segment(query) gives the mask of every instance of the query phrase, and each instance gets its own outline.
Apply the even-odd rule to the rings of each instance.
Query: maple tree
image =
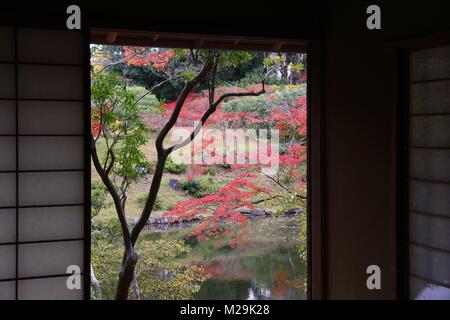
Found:
[[[254,125],[264,125],[279,129],[281,138],[285,141],[286,150],[279,158],[279,168],[276,175],[266,175],[262,169],[266,166],[259,164],[250,164],[249,158],[258,156],[248,152],[246,164],[232,164],[231,168],[242,173],[217,191],[198,199],[193,199],[177,203],[175,208],[164,214],[172,219],[189,219],[201,215],[203,220],[194,230],[191,235],[200,239],[216,239],[219,244],[226,240],[231,247],[235,246],[247,236],[247,218],[240,213],[240,208],[254,209],[255,202],[259,203],[265,200],[255,200],[259,194],[269,196],[269,200],[277,199],[281,202],[288,203],[306,200],[306,174],[301,166],[306,160],[306,132],[307,126],[306,97],[302,95],[287,99],[281,92],[272,91],[266,87],[269,93],[266,100],[270,103],[270,111],[266,117],[258,117],[261,113],[250,111],[228,111],[220,106],[216,112],[216,116],[210,118],[207,124],[215,127],[230,128],[241,128]],[[202,93],[190,95],[185,112],[180,114],[179,121],[180,125],[191,125],[198,117],[205,101]],[[206,173],[208,166],[202,165],[192,165],[192,170],[188,173],[187,180],[193,180],[196,176]],[[256,174],[244,174],[248,172],[255,172],[269,180],[271,187],[261,184]],[[204,150],[212,141],[205,138],[199,146]],[[170,113],[173,103],[165,104],[166,112]],[[222,91],[233,91],[235,88],[222,88]],[[274,191],[274,185],[285,192]],[[191,149],[195,153],[195,145]]]
[[[189,144],[197,134],[199,128],[203,126],[223,102],[235,97],[258,96],[265,92],[264,80],[258,91],[240,91],[216,93],[216,75],[219,68],[235,66],[249,58],[249,54],[244,52],[233,52],[210,50],[191,50],[189,55],[184,51],[180,52],[190,62],[189,66],[180,70],[176,68],[171,69],[170,60],[176,53],[172,51],[144,49],[138,48],[134,54],[125,49],[125,62],[132,64],[150,64],[155,72],[163,73],[167,78],[154,86],[157,86],[176,77],[183,77],[185,83],[175,102],[168,118],[159,132],[155,142],[157,158],[150,188],[142,211],[134,226],[129,227],[126,216],[127,187],[145,174],[146,161],[139,147],[146,142],[146,129],[141,120],[137,108],[137,99],[120,84],[113,74],[95,74],[92,93],[93,103],[91,135],[91,152],[94,166],[112,199],[119,219],[124,247],[124,252],[115,297],[117,299],[127,299],[131,284],[136,282],[136,266],[139,259],[136,249],[138,239],[152,212],[161,183],[166,161],[170,154],[179,147]],[[165,138],[177,122],[189,96],[200,82],[206,82],[208,87],[207,102],[196,126],[189,137],[178,145],[164,146]],[[100,159],[97,144],[100,137],[106,141],[106,150],[104,159]],[[225,209],[221,206],[219,212],[228,219],[240,220],[231,212],[221,212]],[[243,184],[247,187],[252,188],[244,179],[238,179],[239,185]],[[114,177],[120,177],[117,182]],[[232,184],[226,188],[233,188]]]

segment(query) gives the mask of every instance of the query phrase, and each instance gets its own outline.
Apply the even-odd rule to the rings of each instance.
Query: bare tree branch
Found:
[[[209,57],[208,59],[200,72],[186,84],[179,95],[173,111],[169,119],[161,130],[156,139],[155,144],[157,150],[158,158],[154,174],[146,202],[143,210],[139,219],[131,231],[131,241],[133,245],[135,244],[141,231],[145,226],[153,209],[160,186],[165,164],[168,154],[163,146],[163,142],[167,134],[175,124],[178,118],[184,103],[189,94],[192,90],[207,74],[213,66],[213,60]]]
[[[199,122],[194,129],[190,136],[181,142],[170,147],[166,150],[168,154],[181,148],[189,144],[194,139],[210,116],[215,112],[218,106],[224,99],[232,97],[256,96],[258,96],[265,93],[265,86],[263,81],[261,90],[257,92],[248,92],[230,93],[224,94],[217,99],[216,101],[211,104],[201,118]]]
[[[106,172],[103,168],[98,157],[95,141],[91,133],[91,153],[93,162],[96,169],[113,200],[115,207],[118,216],[122,231],[124,244],[127,251],[132,253],[133,248],[127,222],[126,219],[125,214],[121,205],[120,198],[114,186]]]

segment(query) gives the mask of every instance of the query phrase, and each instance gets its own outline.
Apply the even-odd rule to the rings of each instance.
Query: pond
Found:
[[[300,260],[298,248],[301,243],[299,236],[300,229],[297,217],[285,217],[253,219],[249,221],[249,228],[250,234],[247,241],[235,248],[227,247],[218,247],[214,241],[202,241],[191,244],[192,250],[188,255],[179,259],[180,263],[200,265],[212,276],[203,283],[200,290],[194,298],[200,300],[225,300],[229,299],[244,300],[259,300],[272,299],[293,300],[306,299],[306,293],[299,288],[306,280],[307,271],[306,264]],[[185,237],[189,231],[183,229],[174,231],[158,232],[147,231],[147,236],[151,238],[178,239]]]

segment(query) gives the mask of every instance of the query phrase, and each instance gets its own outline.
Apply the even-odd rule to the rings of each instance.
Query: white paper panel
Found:
[[[0,282],[0,300],[14,300],[15,298],[15,281],[3,281],[5,282]]]
[[[15,101],[0,101],[0,134],[15,134]]]
[[[446,147],[450,148],[450,115],[446,115],[442,116],[428,116],[412,117],[410,124],[410,144],[413,146],[440,147]]]
[[[33,62],[59,64],[82,64],[82,40],[81,33],[75,31],[71,32],[54,30],[32,29],[23,28],[18,30],[18,62]]]
[[[421,247],[414,245],[410,245],[410,272],[415,275],[440,283],[447,285],[450,285],[450,254],[448,253]]]
[[[14,61],[15,55],[14,50],[15,46],[14,35],[14,30],[15,29],[11,28],[0,27],[0,61]]]
[[[410,298],[418,300],[450,300],[450,288],[443,287],[438,285],[429,283],[421,279],[415,277],[411,277],[410,282]]]
[[[415,114],[432,113],[450,113],[450,80],[445,81],[429,82],[412,84],[410,89],[411,91],[410,102],[411,100],[411,113]]]
[[[3,243],[11,243],[16,241],[16,210],[14,209],[0,209],[0,244]]]
[[[83,227],[84,207],[80,206],[76,206],[74,207],[56,207],[19,209],[19,241],[39,241],[65,239],[76,239],[83,238]]]
[[[0,246],[0,279],[11,279],[15,278],[15,266],[16,246],[14,245],[4,245]]]
[[[15,173],[0,173],[0,207],[6,207],[15,206],[16,204],[16,180]]]
[[[19,190],[20,194],[19,201],[20,205],[39,205],[72,204],[78,204],[83,203],[84,199],[83,184],[83,172],[42,172],[37,173],[19,173]]]
[[[440,214],[450,216],[450,186],[443,184],[425,183],[421,182],[411,181],[410,184],[410,209],[414,211],[419,211],[423,212]]]
[[[423,50],[416,51],[411,54],[411,70],[410,72],[412,81],[430,80],[446,78],[450,78],[450,46],[445,47],[441,47]]]
[[[19,250],[18,261],[19,277],[31,277],[65,274],[69,266],[74,265],[79,266],[82,272],[83,264],[83,241],[66,241],[64,242],[41,243],[31,244],[25,244],[19,245]]]
[[[52,66],[40,65],[19,65],[18,72],[19,81],[18,82],[18,86],[19,98],[32,99],[72,99],[83,100],[83,67]]]
[[[67,277],[56,277],[54,278],[50,278],[27,280],[20,280],[18,284],[18,298],[21,300],[78,300],[83,299],[83,291],[75,289],[70,291],[67,287]],[[81,286],[83,286],[83,282],[81,278]]]
[[[16,163],[15,165],[16,157],[16,141],[15,137],[1,137],[0,135],[0,171],[8,171],[15,170],[16,168]]]
[[[450,219],[442,218],[430,215],[418,214],[410,213],[410,240],[415,243],[426,245],[444,250],[450,251]]]
[[[5,99],[11,99],[15,98],[15,69],[13,64],[6,64],[0,63],[0,98]]]
[[[81,102],[39,101],[21,101],[19,104],[19,134],[83,134],[83,103]],[[39,118],[39,122],[35,120]]]
[[[70,169],[83,169],[83,137],[19,137],[19,170],[47,170]]]
[[[428,149],[414,149],[410,151],[410,176],[417,178],[441,181],[450,181],[450,150]]]

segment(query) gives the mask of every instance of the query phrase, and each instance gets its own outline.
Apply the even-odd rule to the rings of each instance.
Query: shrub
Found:
[[[112,243],[116,243],[120,249],[120,245],[116,242],[120,241],[121,237],[121,225],[116,217],[112,217],[110,218],[94,221],[92,223],[92,242],[95,243],[101,241]]]
[[[231,165],[226,163],[222,164],[218,164],[217,166],[226,170],[230,170],[231,169]]]
[[[195,180],[189,180],[181,182],[181,188],[189,194],[196,198],[200,198],[211,193],[215,192],[221,188],[225,183],[218,181],[211,176],[203,176]]]
[[[146,192],[143,193],[137,196],[136,201],[143,209],[143,205],[144,206],[148,196],[148,193]],[[161,198],[157,196],[156,200],[155,201],[153,209],[155,210],[159,210],[164,209],[163,204]]]
[[[204,196],[204,191],[199,182],[200,181],[194,180],[186,181],[181,182],[181,188],[189,194],[197,198],[200,198]]]
[[[151,94],[144,95],[148,92],[147,91],[144,87],[140,86],[130,86],[126,88],[136,96],[136,99],[140,99],[143,95],[144,96],[138,103],[139,108],[140,112],[156,113],[159,112],[158,106],[160,105],[160,101],[157,99],[155,95]]]
[[[164,170],[167,172],[175,174],[182,174],[186,173],[187,167],[186,165],[181,163],[181,164],[174,163],[172,159],[169,156],[166,161]]]
[[[107,208],[111,206],[111,204],[108,200],[107,196],[107,192],[105,187],[101,180],[93,180],[91,186],[91,213],[92,217],[93,217],[97,216],[100,212],[102,210]]]
[[[185,255],[189,253],[190,249],[183,241],[172,241],[158,240],[150,241],[146,240],[139,243],[137,250],[139,261],[136,268],[137,278],[141,295],[143,299],[152,299],[157,300],[170,299],[174,300],[187,299],[192,299],[194,294],[199,291],[202,283],[209,277],[203,268],[195,266],[185,266],[175,262],[177,257]],[[101,299],[113,299],[115,290],[117,285],[117,275],[120,270],[120,264],[123,253],[119,245],[110,243],[105,241],[98,241],[92,244],[92,265],[96,276],[100,282]],[[132,291],[129,298],[135,298]]]
[[[216,174],[216,169],[212,167],[208,167],[206,171],[202,174],[206,175],[215,176]]]

